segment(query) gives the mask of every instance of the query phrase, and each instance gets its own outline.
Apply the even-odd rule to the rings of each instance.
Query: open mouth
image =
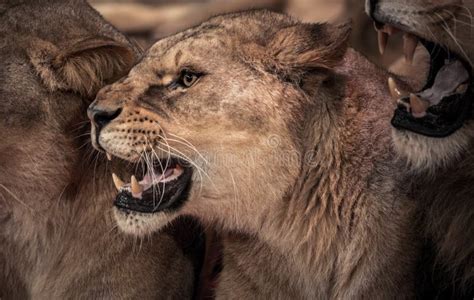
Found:
[[[454,133],[463,126],[465,122],[472,117],[472,101],[474,97],[474,84],[471,65],[454,52],[441,45],[417,36],[401,25],[397,26],[376,21],[375,26],[378,33],[379,49],[382,55],[389,39],[392,34],[403,33],[405,59],[409,63],[413,62],[415,51],[420,42],[430,54],[430,68],[426,83],[420,91],[414,92],[406,92],[399,88],[393,78],[389,78],[389,86],[392,96],[396,98],[398,104],[391,124],[398,129],[411,131],[425,136],[441,138],[446,137]]]
[[[115,174],[111,174],[118,193],[113,204],[119,209],[127,211],[134,211],[144,213],[153,213],[177,209],[186,201],[192,182],[192,169],[186,166],[186,162],[173,158],[155,161],[150,164],[145,164],[136,170],[136,174],[131,175],[130,182],[126,183]]]

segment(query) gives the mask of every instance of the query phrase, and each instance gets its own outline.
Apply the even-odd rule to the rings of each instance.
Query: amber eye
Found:
[[[181,76],[181,80],[183,85],[188,88],[194,85],[199,78],[199,75],[190,71],[186,70],[182,72]]]

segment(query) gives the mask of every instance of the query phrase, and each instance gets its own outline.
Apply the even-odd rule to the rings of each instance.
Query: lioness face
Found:
[[[367,1],[367,12],[375,20],[379,38],[379,45],[382,53],[390,35],[400,32],[404,33],[404,49],[406,60],[422,68],[424,63],[413,59],[416,47],[420,43],[427,51],[428,72],[426,82],[420,83],[423,89],[410,92],[398,87],[395,79],[390,80],[390,89],[399,104],[392,121],[394,128],[394,142],[399,151],[417,169],[429,168],[445,164],[458,155],[469,143],[474,135],[474,126],[472,125],[474,93],[474,84],[472,73],[474,58],[474,25],[473,21],[474,1],[466,0],[379,0],[375,1]]]
[[[225,213],[228,217],[227,222],[237,226],[243,223],[258,223],[260,214],[273,207],[294,182],[300,166],[299,153],[303,150],[297,138],[304,107],[310,105],[299,82],[291,76],[299,69],[297,59],[288,66],[276,60],[283,53],[286,59],[292,60],[293,40],[299,39],[313,43],[311,33],[319,36],[318,46],[329,49],[333,45],[325,40],[327,28],[321,25],[310,29],[286,17],[266,12],[258,12],[216,18],[198,27],[160,41],[152,47],[144,58],[123,80],[103,89],[89,109],[89,115],[93,122],[92,138],[97,147],[116,157],[138,164],[137,171],[129,180],[123,180],[114,175],[114,180],[119,191],[115,204],[118,223],[125,232],[144,234],[160,227],[179,214],[192,214],[211,221],[216,215]],[[253,29],[248,32],[240,31],[238,25],[244,22]],[[309,45],[301,43],[299,51],[304,52]],[[287,53],[279,52],[288,44]],[[269,36],[260,36],[258,32],[267,32]],[[324,57],[319,61],[313,60],[314,64],[323,63]],[[312,49],[317,53],[317,45],[311,45]]]

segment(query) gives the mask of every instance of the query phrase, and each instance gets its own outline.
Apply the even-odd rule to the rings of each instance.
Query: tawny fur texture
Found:
[[[150,235],[144,240],[124,235],[116,228],[111,208],[115,192],[107,168],[105,157],[94,152],[90,143],[86,109],[99,88],[125,74],[139,54],[128,40],[107,23],[84,1],[4,1],[0,2],[0,267],[0,299],[183,299],[191,297],[193,286],[193,264],[191,258],[171,235],[162,233]]]
[[[396,152],[407,164],[407,177],[411,179],[410,192],[412,196],[420,205],[420,216],[424,230],[426,248],[433,248],[427,258],[429,267],[425,272],[427,291],[432,294],[426,297],[436,297],[471,298],[474,293],[474,213],[473,205],[474,195],[474,154],[472,150],[474,142],[474,122],[469,120],[456,132],[450,136],[442,139],[426,137],[410,132],[393,129],[393,141]],[[416,35],[444,46],[456,53],[473,67],[474,57],[474,1],[444,0],[430,1],[426,0],[379,0],[372,13],[379,18],[403,25]],[[415,66],[405,74],[408,78],[417,76],[412,74],[414,70],[425,69],[426,60],[415,59]],[[424,85],[425,79],[415,84],[420,87]]]
[[[385,84],[387,75],[352,50],[347,51],[348,25],[303,24],[287,16],[265,11],[251,11],[216,17],[201,25],[157,42],[123,80],[101,90],[91,108],[103,112],[122,111],[97,134],[94,130],[92,138],[113,155],[136,163],[146,156],[166,159],[169,155],[193,161],[193,185],[188,199],[180,208],[144,216],[130,213],[142,222],[131,227],[124,212],[116,210],[116,217],[122,230],[140,235],[156,230],[179,215],[190,214],[209,224],[215,224],[225,231],[223,267],[216,293],[219,299],[371,299],[411,298],[414,294],[415,259],[418,249],[416,236],[412,227],[415,207],[405,197],[399,177],[400,168],[391,150],[389,122],[393,108],[379,99],[390,99]],[[191,86],[183,85],[182,72],[200,74]]]

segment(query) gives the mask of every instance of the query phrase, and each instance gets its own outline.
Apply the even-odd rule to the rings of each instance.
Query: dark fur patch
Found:
[[[151,85],[142,95],[138,96],[137,100],[140,105],[141,106],[149,110],[154,112],[160,116],[164,118],[170,118],[166,110],[170,107],[165,107],[164,103],[169,103],[165,99],[165,94],[163,90],[165,87],[158,85]]]
[[[179,62],[181,58],[183,53],[182,52],[180,49],[176,54],[175,59],[175,64],[178,68],[179,65]]]

